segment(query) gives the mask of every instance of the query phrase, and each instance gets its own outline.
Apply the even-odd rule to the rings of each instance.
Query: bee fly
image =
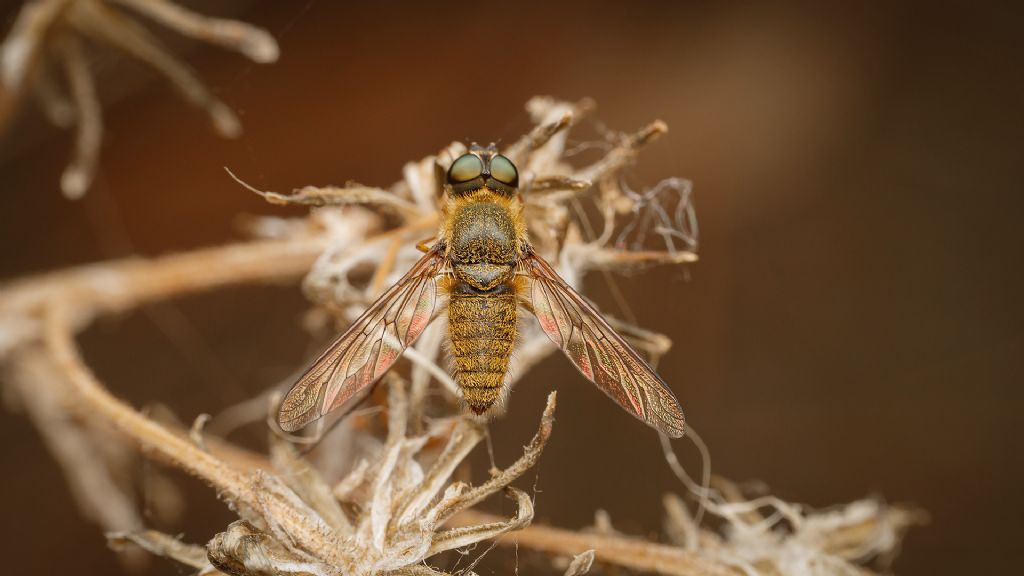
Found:
[[[313,364],[285,396],[277,419],[283,430],[294,431],[342,405],[378,380],[419,336],[431,320],[440,297],[448,313],[450,347],[455,366],[455,378],[471,411],[481,415],[501,397],[521,308],[534,313],[544,331],[582,373],[629,413],[669,436],[680,437],[684,431],[684,416],[676,397],[649,365],[612,329],[602,316],[538,255],[527,239],[516,166],[492,146],[485,149],[476,146],[455,160],[448,170],[438,239],[410,271],[369,307]]]

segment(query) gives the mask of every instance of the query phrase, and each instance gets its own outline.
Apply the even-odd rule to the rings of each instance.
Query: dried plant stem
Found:
[[[41,332],[37,314],[50,302],[63,302],[69,304],[67,322],[74,331],[84,328],[96,315],[123,312],[147,303],[233,285],[278,282],[295,280],[307,271],[317,257],[329,244],[328,237],[310,237],[281,241],[256,241],[204,249],[147,260],[134,258],[88,265],[60,272],[33,277],[4,286],[0,296],[0,318],[4,319],[6,329],[0,339],[0,358],[21,343],[36,340]]]
[[[730,567],[677,547],[653,543],[618,535],[582,533],[538,524],[534,524],[512,533],[497,542],[504,546],[520,546],[540,551],[569,556],[577,554],[585,550],[594,549],[596,561],[638,570],[650,571],[671,576],[736,576],[743,573]],[[452,523],[458,525],[472,525],[503,520],[503,518],[472,510],[464,511],[454,518]]]
[[[78,506],[86,516],[107,530],[122,529],[141,530],[144,526],[144,521],[136,509],[133,497],[118,480],[117,474],[110,467],[104,453],[114,448],[113,443],[89,433],[80,421],[70,416],[66,378],[42,346],[34,346],[19,355],[10,368],[10,380],[26,413],[36,426],[43,440],[62,468],[64,475]]]
[[[500,488],[507,485],[535,465],[552,431],[554,410],[555,408],[554,393],[551,394],[538,431],[530,443],[525,447],[523,456],[512,465],[495,475],[487,482],[460,495],[456,502],[450,503],[443,500],[439,506],[440,512],[438,516],[438,521],[444,521],[459,512],[475,505]]]
[[[23,99],[40,67],[38,65],[43,58],[46,50],[46,41],[50,39],[52,24],[64,16],[69,4],[69,0],[43,0],[38,2],[27,4],[15,21],[4,43],[7,49],[0,49],[0,128],[4,127]]]
[[[112,532],[107,534],[108,541],[114,548],[120,548],[131,542],[152,553],[170,558],[193,568],[202,569],[208,566],[205,547],[186,544],[174,537],[152,530],[135,532]],[[206,575],[222,573],[221,572],[203,572]]]
[[[85,422],[104,423],[139,446],[145,452],[205,481],[236,506],[266,512],[288,524],[289,530],[301,542],[324,544],[318,548],[331,550],[318,525],[308,521],[306,515],[285,499],[271,497],[260,491],[260,473],[251,474],[233,467],[189,440],[187,434],[177,433],[151,420],[110,394],[85,365],[74,341],[74,333],[100,313],[120,312],[148,302],[228,285],[295,279],[305,272],[329,242],[325,236],[281,241],[238,244],[145,261],[133,259],[94,265],[21,281],[7,288],[0,299],[0,311],[4,317],[21,319],[10,325],[19,328],[9,342],[0,342],[0,350],[21,348],[28,342],[42,340],[45,350],[60,376],[51,385],[64,395],[64,404]]]
[[[698,255],[690,251],[681,251],[673,253],[666,251],[626,251],[601,248],[588,248],[588,264],[590,268],[601,269],[613,266],[620,268],[626,268],[633,266],[660,264],[676,264],[693,263],[698,261]]]
[[[76,37],[70,35],[65,37],[59,47],[62,54],[72,102],[76,111],[77,131],[73,158],[62,176],[62,187],[70,198],[80,198],[90,186],[98,160],[103,131],[101,107],[94,80],[88,69],[88,64],[83,53],[80,40]]]
[[[115,2],[129,7],[172,29],[201,41],[219,45],[227,49],[236,50],[255,62],[262,63],[274,62],[278,58],[279,50],[276,42],[266,31],[239,21],[204,16],[193,12],[166,0],[115,0]]]
[[[266,517],[276,518],[298,544],[326,553],[326,559],[341,563],[341,550],[325,535],[323,526],[308,515],[298,499],[290,500],[267,488],[270,477],[259,471],[251,475],[234,469],[216,457],[143,415],[108,392],[84,364],[75,344],[72,332],[60,303],[55,303],[45,310],[44,343],[57,365],[67,376],[79,410],[109,424],[117,431],[138,443],[141,449],[204,481],[216,489],[220,496],[237,506],[256,511]]]
[[[80,404],[80,412],[108,422],[118,431],[139,443],[143,450],[158,456],[191,474],[204,480],[233,501],[255,504],[256,500],[248,494],[244,475],[229,467],[217,458],[144,416],[122,401],[109,394],[84,364],[73,340],[73,336],[62,306],[56,303],[45,310],[45,344],[54,361],[71,383],[70,392]]]
[[[217,132],[224,137],[235,137],[241,133],[240,123],[233,111],[211,93],[190,67],[173,55],[139,22],[99,2],[78,2],[75,6],[77,21],[83,34],[99,42],[108,44],[135,58],[166,78],[183,99],[208,113]]]
[[[400,237],[395,237],[390,242],[371,280],[370,287],[371,293],[375,295],[381,294],[387,287],[385,284],[387,278],[394,269],[397,255],[403,244],[403,239]]]
[[[405,219],[412,219],[422,216],[422,211],[414,204],[383,189],[358,185],[350,185],[343,187],[326,186],[322,187],[307,186],[287,194],[259,190],[240,179],[228,170],[229,175],[246,188],[258,194],[271,204],[280,205],[329,206],[358,205],[372,206],[395,213]]]
[[[169,0],[26,0],[6,38],[0,41],[0,132],[5,127],[28,93],[35,93],[42,102],[48,118],[59,126],[78,125],[73,161],[62,177],[62,190],[68,198],[80,198],[88,188],[97,170],[103,130],[100,103],[89,55],[79,47],[83,38],[93,43],[106,44],[146,64],[165,77],[184,99],[206,111],[218,133],[225,137],[235,137],[242,131],[237,115],[205,86],[188,65],[169,52],[148,27],[115,6],[120,5],[184,35],[235,50],[258,63],[274,62],[279,54],[277,43],[268,32],[242,22],[205,16],[182,7]],[[67,100],[48,77],[50,60],[61,63],[72,98]]]

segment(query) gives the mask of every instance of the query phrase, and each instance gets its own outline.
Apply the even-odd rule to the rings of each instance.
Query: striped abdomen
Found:
[[[452,290],[448,310],[451,347],[456,367],[455,378],[470,408],[477,414],[483,413],[500,397],[511,352],[516,336],[516,297],[512,285],[502,284],[484,294],[463,283]]]

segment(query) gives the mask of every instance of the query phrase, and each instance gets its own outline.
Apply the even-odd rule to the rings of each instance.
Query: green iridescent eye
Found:
[[[474,179],[480,176],[483,170],[482,162],[478,156],[471,154],[464,154],[455,160],[448,172],[448,180],[451,184],[466,182]]]
[[[517,186],[518,182],[518,172],[514,165],[507,157],[500,155],[495,155],[490,162],[490,168],[491,176],[498,181],[511,186]]]

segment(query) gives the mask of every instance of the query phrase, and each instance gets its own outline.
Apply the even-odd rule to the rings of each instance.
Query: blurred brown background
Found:
[[[1018,429],[1024,349],[1020,239],[1022,211],[1020,21],[1011,9],[936,3],[867,5],[668,3],[345,3],[319,2],[186,2],[206,13],[239,17],[269,29],[281,42],[282,60],[271,66],[251,65],[238,56],[161,33],[243,119],[245,134],[237,142],[216,139],[202,114],[186,107],[145,68],[112,55],[99,55],[108,129],[98,183],[80,203],[63,200],[57,184],[71,145],[70,134],[50,128],[31,104],[0,143],[0,279],[127,254],[153,255],[236,239],[238,214],[280,213],[226,178],[224,165],[260,188],[282,191],[307,184],[392,183],[406,160],[422,157],[454,139],[511,140],[529,125],[522,104],[536,93],[597,100],[597,118],[614,129],[632,130],[658,117],[671,132],[643,153],[632,180],[646,185],[673,174],[695,181],[702,259],[687,272],[664,269],[618,280],[642,325],[670,334],[677,345],[659,367],[712,450],[714,472],[736,480],[761,480],[783,498],[823,507],[874,494],[922,506],[933,516],[930,526],[913,529],[893,569],[902,574],[1007,572],[1020,535],[1021,473]],[[87,358],[114,391],[139,407],[160,400],[186,420],[253,395],[298,368],[318,344],[299,325],[306,303],[294,287],[222,292],[95,325],[83,338]],[[499,463],[512,460],[531,433],[548,390],[559,389],[558,425],[537,474],[538,518],[568,527],[584,526],[604,507],[620,530],[655,535],[661,524],[660,494],[683,489],[667,470],[654,435],[585,383],[563,359],[553,356],[512,395],[511,415],[492,426]],[[0,542],[6,574],[121,574],[99,531],[78,517],[61,475],[23,415],[9,412],[2,417],[4,517]],[[179,524],[162,528],[203,543],[232,516],[207,490],[188,479],[189,513]],[[603,279],[593,276],[586,289],[607,310],[617,312]],[[510,573],[514,567],[497,552],[476,569],[483,574]],[[682,440],[676,447],[696,471],[694,446]],[[155,560],[147,573],[178,574],[174,567]],[[7,3],[0,15],[8,27],[19,3]]]

